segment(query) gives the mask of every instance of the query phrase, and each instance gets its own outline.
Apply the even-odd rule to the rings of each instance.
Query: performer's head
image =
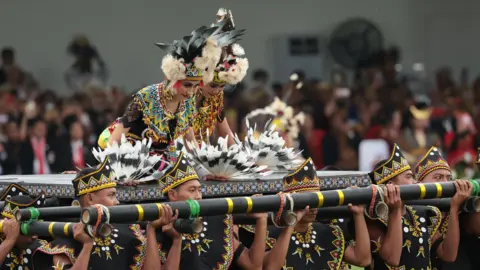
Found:
[[[190,161],[184,156],[183,152],[180,152],[176,162],[171,166],[159,180],[160,185],[162,189],[162,193],[166,196],[169,201],[185,201],[189,199],[196,200],[201,200],[202,198],[200,179]]]
[[[171,96],[179,98],[187,98],[193,95],[197,91],[199,87],[209,83],[213,80],[215,66],[221,58],[222,48],[218,45],[214,35],[220,31],[220,26],[207,27],[203,26],[196,29],[189,35],[185,36],[181,39],[173,41],[171,44],[159,43],[155,44],[167,53],[162,60],[161,68],[166,78],[167,86],[166,90],[169,91]]]
[[[376,164],[373,171],[369,173],[372,183],[377,185],[391,183],[397,185],[403,185],[414,184],[415,182],[414,176],[410,166],[407,161],[402,154],[399,147],[395,144],[392,151],[390,158],[381,161]]]
[[[304,162],[293,172],[289,174],[283,178],[283,192],[288,193],[294,193],[315,192],[319,191],[320,187],[319,180],[316,173],[315,167],[311,158],[309,158]],[[317,209],[311,208],[308,213],[304,215],[302,219],[297,222],[301,223],[310,223],[315,221],[317,212]]]
[[[15,212],[20,209],[30,208],[28,207],[40,208],[45,206],[45,196],[46,195],[42,194],[36,198],[32,198],[27,195],[17,195],[6,199],[5,204],[1,213],[2,219],[15,219]],[[37,239],[37,236],[33,236],[19,235],[15,245],[20,248],[26,248],[33,243],[34,240]]]
[[[415,172],[416,180],[423,183],[440,182],[446,182],[452,180],[452,174],[451,169],[447,162],[436,147],[431,147],[429,151],[425,155],[418,163],[415,168]]]
[[[117,192],[116,188],[117,184],[113,171],[109,169],[108,159],[105,159],[103,163],[96,167],[85,168],[79,171],[72,182],[75,190],[75,196],[79,198],[80,206],[83,208],[98,204],[106,206],[112,206],[120,204],[116,196]]]
[[[226,84],[235,85],[241,82],[246,75],[249,65],[249,63],[244,50],[237,42],[244,33],[245,30],[236,30],[232,12],[224,8],[220,8],[216,15],[216,21],[212,26],[220,27],[218,38],[218,45],[222,47],[221,55],[219,60],[216,64],[213,75],[213,79],[210,83],[206,83],[202,88],[202,95],[208,97],[217,95],[223,91]]]

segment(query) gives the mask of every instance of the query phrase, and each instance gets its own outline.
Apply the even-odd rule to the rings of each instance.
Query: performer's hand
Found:
[[[356,205],[348,204],[348,208],[353,214],[357,214],[362,215],[364,214],[365,206],[363,205]]]
[[[305,214],[309,212],[310,210],[310,206],[306,206],[303,210],[300,210],[296,211],[297,218],[297,222],[301,220]]]
[[[268,217],[268,213],[253,213],[246,215],[251,218],[255,218],[256,220],[263,219],[267,219]],[[254,194],[256,195],[252,195],[252,197],[258,197],[263,195],[261,194]]]
[[[20,224],[17,220],[13,219],[5,219],[3,223],[3,234],[5,235],[6,239],[6,240],[10,240],[15,242],[20,234]]]
[[[453,210],[458,210],[463,203],[469,198],[473,188],[472,184],[467,180],[455,180],[454,184],[456,189],[456,194],[452,197],[451,202],[451,210],[453,207]]]
[[[181,239],[181,234],[176,231],[173,225],[174,223],[172,222],[162,227],[162,231],[168,235],[171,239]],[[177,212],[175,216],[178,216],[178,211],[175,212]]]
[[[173,224],[178,217],[178,208],[175,212],[175,214],[173,214],[173,209],[169,206],[171,205],[161,204],[163,214],[160,218],[156,220],[151,222],[150,225],[155,228],[159,228],[166,225],[170,224],[174,225]]]
[[[385,202],[391,210],[400,210],[402,205],[402,201],[400,195],[400,190],[399,186],[390,183],[386,185],[386,191],[384,195],[384,200]]]
[[[87,244],[92,244],[93,242],[93,238],[88,235],[85,231],[85,226],[82,222],[78,222],[80,223],[75,224],[73,229],[74,239],[84,245]]]

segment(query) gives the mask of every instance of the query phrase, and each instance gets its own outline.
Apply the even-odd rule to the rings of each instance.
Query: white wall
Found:
[[[458,5],[465,1],[433,0],[416,1],[412,0],[331,0],[311,0],[281,1],[269,0],[255,1],[249,0],[228,2],[215,0],[193,1],[127,0],[79,0],[25,0],[21,1],[9,0],[1,0],[0,5],[0,46],[11,45],[17,49],[19,62],[38,77],[42,85],[61,91],[66,91],[63,81],[63,72],[72,60],[66,53],[66,46],[75,33],[85,33],[98,48],[111,70],[111,82],[132,89],[144,83],[152,83],[163,79],[160,68],[162,52],[153,45],[154,41],[168,42],[188,33],[199,25],[212,23],[218,8],[222,6],[232,9],[237,26],[248,30],[242,42],[248,54],[252,69],[269,66],[267,41],[271,36],[284,33],[319,33],[328,34],[339,22],[352,17],[364,17],[374,22],[382,29],[388,44],[396,44],[404,50],[404,63],[408,65],[416,61],[434,61],[442,52],[426,50],[432,44],[427,42],[426,31],[433,32],[434,27],[421,25],[432,19],[440,2],[440,11],[444,13],[449,11],[449,2]]]

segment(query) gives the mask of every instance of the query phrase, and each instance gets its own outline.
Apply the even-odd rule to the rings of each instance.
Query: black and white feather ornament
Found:
[[[235,144],[228,146],[228,136],[226,137],[220,137],[215,145],[203,142],[199,145],[196,143],[190,142],[186,142],[190,151],[184,153],[197,165],[196,171],[202,176],[210,175],[211,176],[225,179],[240,178],[245,176],[258,175],[263,176],[269,174],[266,166],[259,166],[255,164],[255,157],[250,155],[245,151],[243,146],[237,136],[234,138],[236,142]]]
[[[270,170],[274,171],[283,170],[293,170],[301,164],[302,160],[300,155],[301,151],[296,153],[294,148],[285,147],[287,146],[285,141],[276,130],[276,125],[269,123],[272,121],[267,121],[262,132],[258,132],[256,124],[252,127],[251,127],[248,119],[246,119],[247,133],[244,143],[246,151],[256,158],[255,163],[260,166],[265,166]]]
[[[146,182],[156,180],[161,177],[164,170],[160,171],[156,170],[156,169],[160,163],[166,163],[161,155],[150,155],[150,148],[152,143],[151,139],[144,139],[141,141],[137,141],[133,144],[127,140],[127,139],[123,133],[119,144],[115,141],[112,145],[108,144],[106,148],[103,150],[99,148],[92,150],[93,155],[99,162],[103,162],[107,157],[109,162],[110,168],[114,173],[119,183],[137,182]]]

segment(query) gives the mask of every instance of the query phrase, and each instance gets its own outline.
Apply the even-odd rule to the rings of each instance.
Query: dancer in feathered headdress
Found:
[[[197,165],[197,172],[201,175],[214,179],[228,179],[261,172],[265,167],[256,166],[254,155],[245,151],[239,139],[231,131],[223,111],[224,90],[226,85],[233,86],[243,80],[248,69],[248,60],[242,47],[237,43],[240,37],[244,34],[244,30],[236,30],[232,12],[221,7],[217,13],[217,21],[211,26],[222,25],[221,31],[215,36],[218,44],[222,46],[222,56],[215,69],[212,82],[201,87],[198,96],[198,107],[194,117],[193,124],[195,135],[200,145],[192,144],[187,141],[188,148],[192,150],[187,154]],[[210,143],[210,136],[215,130],[219,138],[215,142]]]
[[[203,26],[195,30],[190,34],[169,44],[161,43],[155,44],[167,53],[163,58],[161,67],[166,79],[162,82],[145,87],[135,94],[124,115],[111,127],[104,132],[99,140],[99,145],[104,148],[108,142],[120,141],[121,134],[125,133],[128,139],[134,141],[148,138],[152,140],[152,148],[157,151],[164,152],[170,147],[174,147],[174,140],[184,135],[191,140],[195,139],[191,127],[195,104],[193,95],[200,86],[210,83],[214,77],[214,70],[221,57],[222,49],[216,40],[221,41],[219,33],[224,24],[219,24],[212,27]],[[170,108],[178,108],[173,110]]]
[[[222,26],[221,30],[215,37],[219,46],[222,46],[222,52],[221,57],[214,70],[212,81],[203,85],[198,93],[197,102],[198,108],[194,117],[193,124],[195,135],[198,141],[208,141],[210,134],[216,131],[217,135],[221,137],[228,137],[228,145],[234,144],[233,135],[224,114],[224,92],[226,85],[234,86],[243,80],[249,67],[248,59],[246,58],[244,49],[238,43],[240,37],[244,34],[245,30],[241,30],[235,29],[234,19],[231,11],[220,7],[217,13],[217,20],[211,27]]]
[[[302,162],[301,158],[294,148],[294,143],[298,136],[300,126],[304,120],[304,113],[294,114],[294,109],[276,97],[270,105],[262,109],[258,109],[251,112],[246,116],[246,126],[247,132],[244,143],[247,150],[253,152],[257,158],[256,165],[265,165],[272,169],[284,169],[289,170],[295,168],[298,164]]]

